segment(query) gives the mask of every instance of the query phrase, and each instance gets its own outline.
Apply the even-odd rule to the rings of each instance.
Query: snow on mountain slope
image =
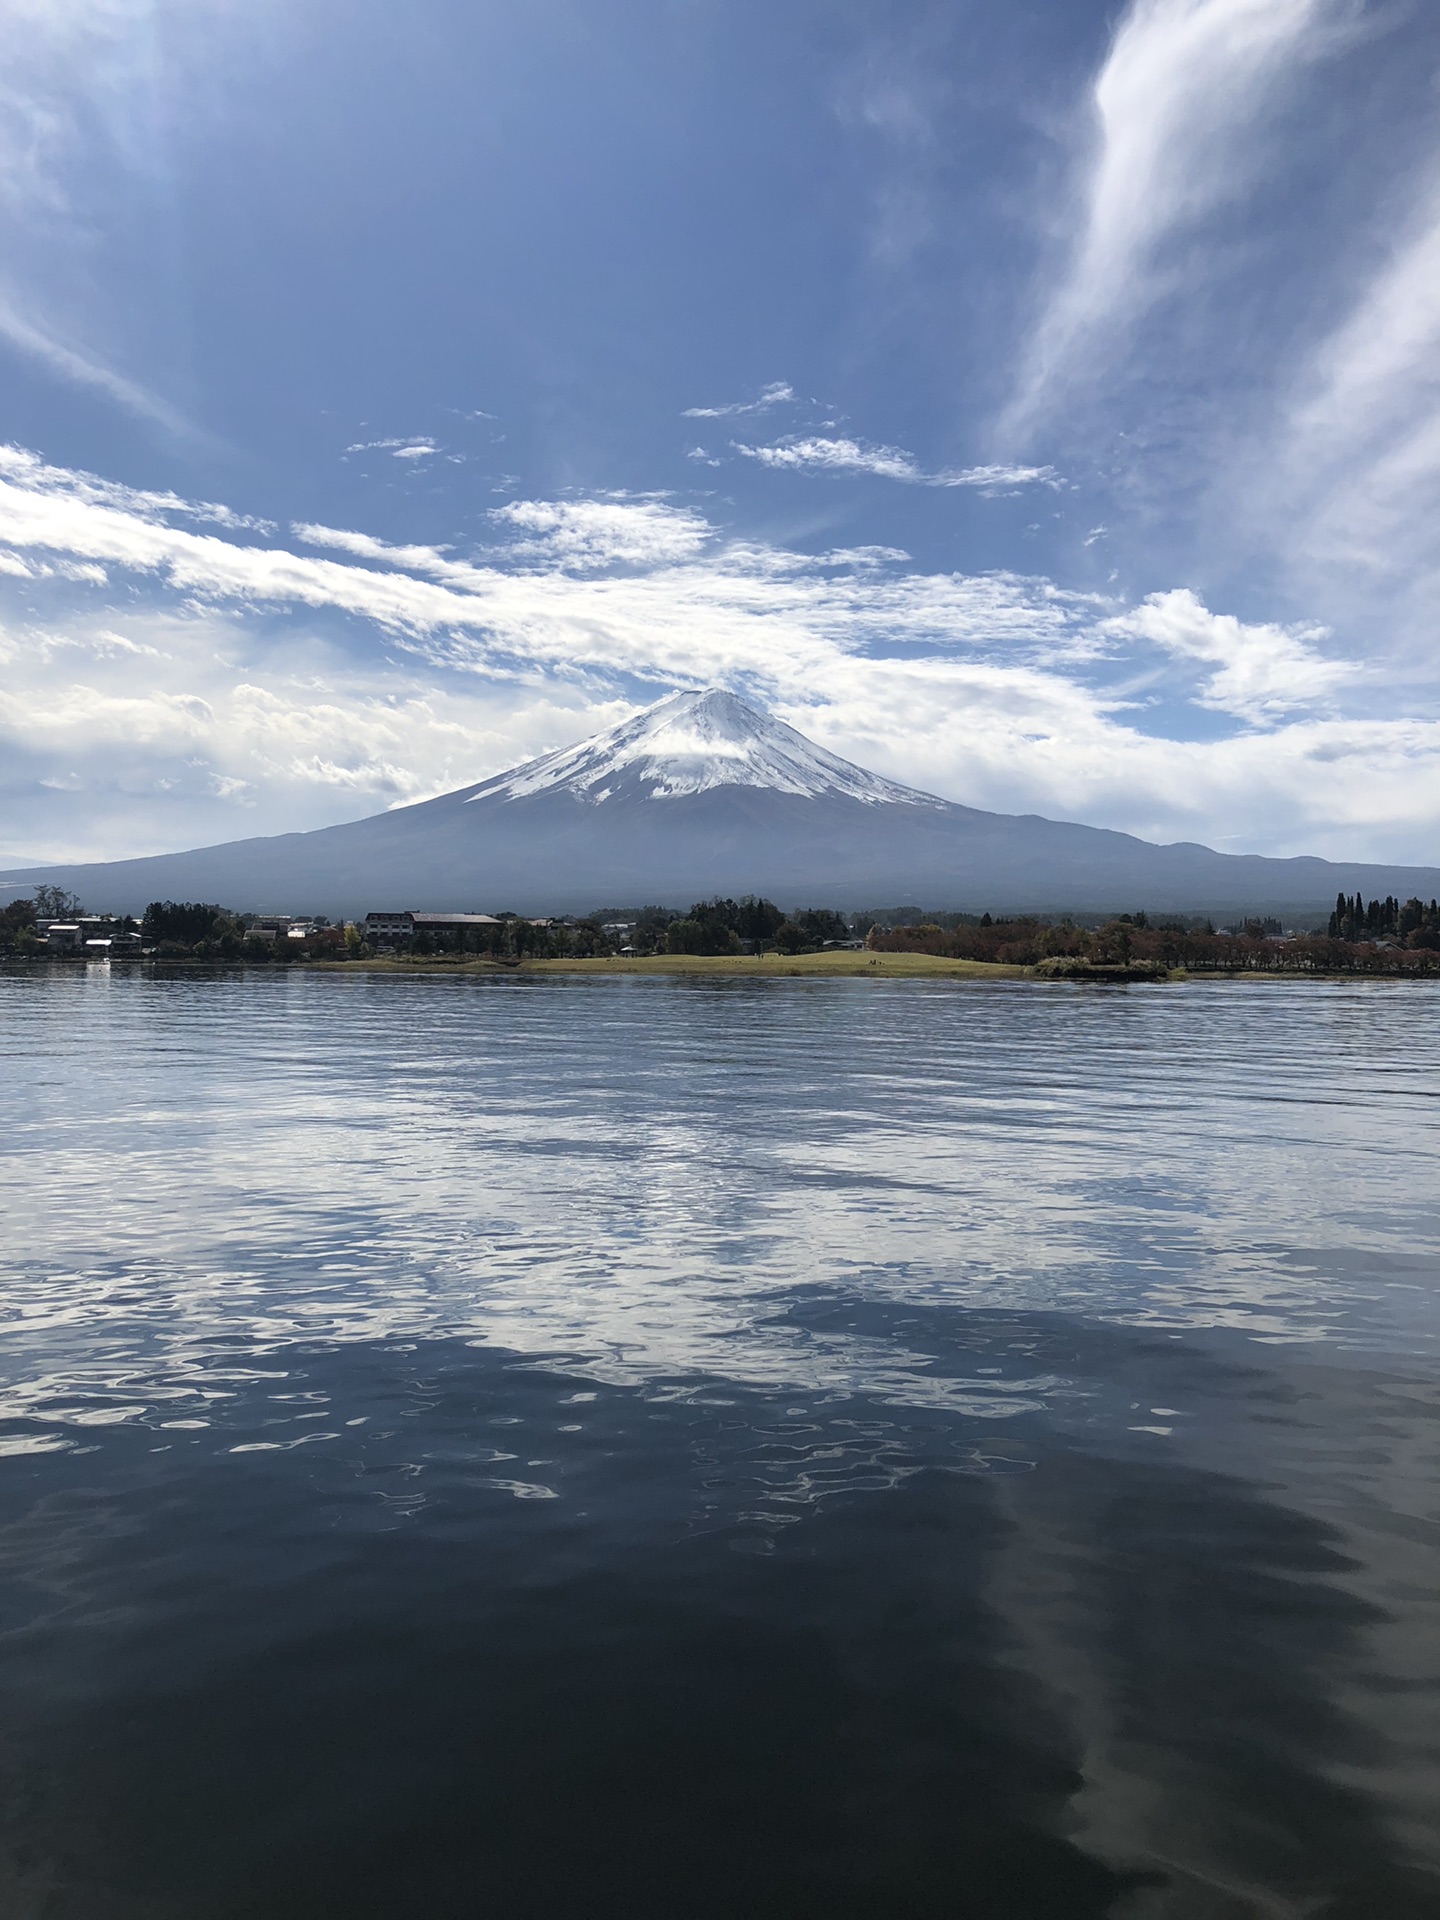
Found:
[[[596,805],[620,796],[660,800],[734,786],[760,788],[812,798],[839,794],[871,805],[896,804],[943,810],[945,802],[885,779],[825,751],[788,726],[756,710],[725,690],[678,693],[613,728],[483,783],[466,796],[466,801],[521,799],[552,790],[567,790],[579,800]]]

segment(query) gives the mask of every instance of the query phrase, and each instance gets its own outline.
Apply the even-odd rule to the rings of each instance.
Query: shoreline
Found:
[[[476,973],[529,976],[571,974],[590,976],[678,975],[753,978],[799,977],[822,978],[878,978],[929,977],[1019,979],[1029,977],[1032,970],[1021,966],[939,958],[922,954],[872,954],[865,951],[787,956],[769,953],[761,957],[672,955],[529,959],[518,962],[497,961],[486,956],[408,958],[400,956],[380,956],[353,961],[321,961],[309,963],[330,972],[358,969],[401,974],[415,972]]]
[[[797,955],[725,956],[668,955],[498,960],[482,955],[381,955],[341,960],[299,958],[283,963],[256,963],[237,958],[194,958],[145,955],[86,958],[78,955],[0,955],[0,968],[146,967],[171,972],[241,972],[275,976],[292,973],[484,976],[533,978],[550,975],[660,977],[859,979],[944,979],[972,981],[1028,981],[1042,985],[1180,985],[1205,980],[1347,982],[1436,980],[1434,972],[1286,969],[1173,969],[1166,973],[1140,973],[1121,968],[1067,974],[1043,971],[1041,967],[951,958],[922,953],[872,952],[868,950]]]
[[[1213,980],[1268,982],[1433,979],[1437,976],[1343,971],[1233,969],[1190,971],[1179,967],[1164,974],[1138,974],[1122,970],[1067,974],[1044,973],[1039,967],[948,958],[919,953],[852,953],[754,957],[668,955],[582,959],[570,958],[499,962],[483,957],[446,960],[439,956],[420,959],[374,958],[350,962],[311,962],[327,972],[360,970],[400,974],[427,972],[507,975],[662,976],[730,978],[891,979],[949,979],[973,981],[1024,981],[1039,985],[1182,985]]]

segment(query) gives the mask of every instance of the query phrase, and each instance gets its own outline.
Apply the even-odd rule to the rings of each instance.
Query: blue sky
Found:
[[[1440,16],[1403,0],[1133,0],[1131,5],[709,0],[409,0],[0,0],[0,858],[105,857],[329,823],[461,785],[609,723],[679,685],[730,684],[865,765],[963,801],[1256,851],[1440,860],[1440,739],[1435,652],[1440,471]]]

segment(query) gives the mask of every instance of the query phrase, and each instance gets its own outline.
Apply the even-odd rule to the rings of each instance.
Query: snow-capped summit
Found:
[[[869,805],[898,804],[943,809],[943,801],[885,779],[826,751],[787,725],[759,711],[726,690],[711,689],[673,694],[628,720],[573,746],[541,757],[472,789],[466,800],[520,799],[559,789],[593,805],[618,797],[663,800],[728,787],[749,787],[813,798],[839,794]]]

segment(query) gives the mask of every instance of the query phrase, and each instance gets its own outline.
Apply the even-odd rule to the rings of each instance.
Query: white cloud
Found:
[[[183,514],[83,476],[15,458],[0,468],[0,537],[31,569],[7,589],[23,612],[0,632],[0,721],[11,857],[142,850],[318,824],[463,785],[544,749],[566,745],[672,686],[721,682],[750,693],[832,747],[886,774],[979,806],[1089,820],[1161,838],[1198,838],[1258,849],[1422,857],[1440,823],[1440,726],[1420,720],[1359,721],[1331,711],[1354,669],[1326,656],[1318,629],[1237,621],[1178,589],[1130,609],[1018,575],[923,573],[899,549],[863,548],[811,555],[729,535],[694,511],[654,497],[512,503],[491,523],[504,543],[469,561],[432,546],[395,546],[359,532],[304,526],[299,537],[329,550],[320,557],[171,523]],[[1242,720],[1226,739],[1176,739],[1145,733],[1135,694],[1162,655],[1174,700]],[[107,569],[111,584],[61,578],[60,564]]]
[[[808,437],[768,446],[732,442],[735,452],[774,469],[797,471],[858,471],[881,477],[912,481],[919,480],[920,473],[913,456],[901,450],[847,439]]]
[[[924,470],[911,452],[850,438],[797,436],[768,446],[732,442],[735,452],[773,469],[801,472],[855,472],[927,487],[976,489],[990,497],[1038,484],[1053,488],[1063,484],[1053,467],[994,464],[958,469]]]
[[[786,382],[775,382],[767,385],[756,400],[709,407],[699,406],[684,409],[682,418],[716,419],[759,414],[766,412],[778,405],[793,403],[796,399],[793,388]]]
[[[387,451],[395,459],[417,462],[434,456],[442,450],[430,436],[408,436],[404,437],[388,437],[353,443],[345,448],[346,455],[373,450]]]
[[[5,821],[0,865],[35,858],[110,857],[326,823],[426,797],[551,744],[558,729],[586,730],[565,716],[578,703],[575,691],[432,673],[417,659],[364,664],[327,639],[291,621],[280,639],[239,614],[179,607],[128,614],[123,631],[106,628],[76,611],[58,615],[41,630],[0,629],[0,759]]]
[[[236,531],[276,532],[275,522],[239,513],[221,503],[188,501],[170,491],[147,490],[112,482],[88,472],[50,467],[30,450],[0,443],[0,478],[8,479],[31,492],[112,507],[128,515],[155,522],[176,518],[200,521]]]
[[[1353,33],[1358,11],[1352,0],[1131,0],[1091,93],[1095,144],[1080,185],[1079,231],[1067,267],[1042,316],[1008,420],[1013,430],[1030,422],[1096,362],[1124,355],[1128,326],[1148,307],[1183,284],[1192,265],[1169,244],[1250,187],[1266,157],[1267,108],[1309,63],[1335,51]]]
[[[450,559],[448,549],[419,544],[393,544],[354,530],[337,529],[314,523],[292,523],[291,532],[302,544],[335,549],[388,566],[473,586],[482,584],[487,576],[475,567]]]
[[[520,535],[507,548],[512,556],[570,570],[585,570],[616,565],[663,566],[693,559],[709,541],[712,531],[699,513],[658,500],[594,499],[569,502],[518,501],[496,510],[490,516],[502,528]]]
[[[1177,589],[1149,595],[1138,608],[1107,623],[1109,632],[1148,640],[1179,660],[1213,663],[1217,670],[1204,679],[1192,697],[1200,705],[1261,725],[1329,699],[1361,670],[1355,662],[1321,655],[1315,644],[1329,636],[1322,627],[1243,622],[1233,616],[1211,613],[1190,589]]]

